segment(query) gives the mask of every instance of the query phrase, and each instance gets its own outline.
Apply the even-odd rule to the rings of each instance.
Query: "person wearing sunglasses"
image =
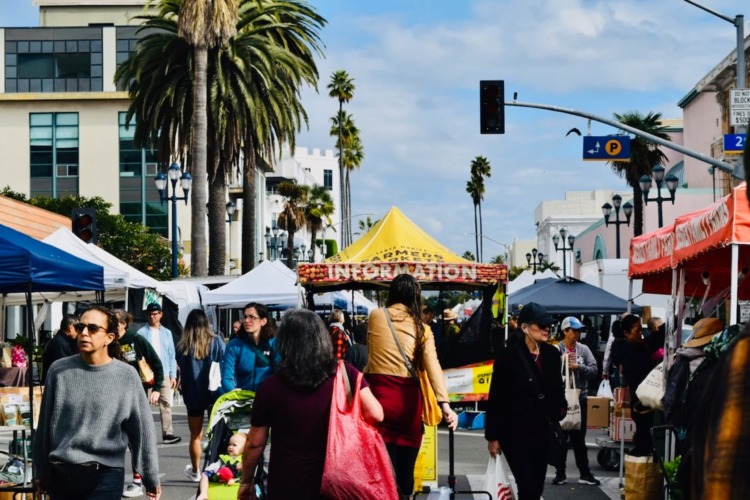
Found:
[[[274,347],[274,341],[271,337],[272,328],[266,306],[258,303],[249,303],[243,308],[242,323],[242,328],[237,332],[237,336],[228,342],[221,364],[222,389],[223,393],[238,389],[257,391],[258,386],[272,374],[280,359]]]
[[[519,499],[540,499],[543,491],[550,445],[548,430],[565,417],[567,410],[561,373],[562,364],[559,350],[548,343],[551,326],[554,320],[542,305],[531,302],[522,307],[518,317],[519,329],[510,334],[505,347],[499,351],[495,360],[486,409],[485,437],[488,442],[488,450],[492,458],[503,453],[517,482]]]
[[[155,429],[151,411],[138,374],[122,360],[117,336],[118,320],[112,310],[99,306],[94,306],[83,313],[74,327],[77,334],[79,354],[58,361],[50,368],[40,410],[39,422],[33,441],[33,460],[37,489],[49,493],[51,500],[120,499],[123,490],[126,449],[130,446],[134,466],[142,475],[148,499],[157,500],[162,495],[159,479]]]

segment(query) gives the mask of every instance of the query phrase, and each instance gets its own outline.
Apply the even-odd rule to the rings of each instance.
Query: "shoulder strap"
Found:
[[[528,358],[526,354],[518,343],[515,346],[517,351],[521,358],[523,364],[527,371],[529,375],[535,390],[538,394],[537,396],[540,400],[546,398],[542,390],[536,373],[532,367]]]
[[[411,362],[406,355],[400,342],[397,336],[389,313],[387,308],[382,308],[395,342],[403,359],[406,368],[412,378],[418,379],[417,374]]]

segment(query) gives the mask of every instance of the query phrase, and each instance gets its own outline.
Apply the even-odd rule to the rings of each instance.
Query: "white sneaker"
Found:
[[[141,484],[130,483],[124,490],[122,496],[124,497],[131,498],[138,497],[143,495],[143,489]]]
[[[201,475],[197,472],[194,472],[191,464],[189,464],[185,466],[185,475],[190,481],[195,482],[200,482]]]

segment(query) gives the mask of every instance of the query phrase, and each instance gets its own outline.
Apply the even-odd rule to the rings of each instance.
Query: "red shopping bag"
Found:
[[[321,494],[337,500],[399,500],[394,472],[383,439],[377,430],[363,419],[361,413],[360,390],[362,374],[358,374],[356,382],[352,386],[353,397],[350,405],[347,400],[347,390],[344,379],[347,375],[343,360],[339,362],[335,378],[331,404],[326,456],[322,481]]]

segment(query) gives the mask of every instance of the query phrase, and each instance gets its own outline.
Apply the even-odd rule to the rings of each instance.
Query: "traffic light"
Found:
[[[90,243],[97,244],[96,213],[94,209],[86,208],[77,208],[72,210],[71,216],[72,222],[73,233],[86,243]]]
[[[504,134],[505,129],[504,124],[504,80],[484,80],[480,82],[480,116],[481,134]]]

